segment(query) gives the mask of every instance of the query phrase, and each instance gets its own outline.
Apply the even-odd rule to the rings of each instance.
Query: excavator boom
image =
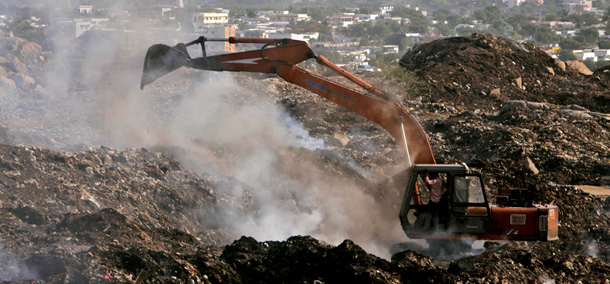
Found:
[[[160,44],[151,46],[146,54],[141,84],[141,88],[166,74],[171,72],[183,66],[200,70],[244,72],[274,73],[289,82],[307,89],[372,121],[386,129],[406,151],[409,163],[425,163],[430,164],[435,162],[426,134],[419,123],[407,110],[403,105],[377,88],[329,61],[322,56],[317,56],[304,41],[280,39],[237,38],[233,37],[226,39],[210,39],[202,37],[186,44],[179,44],[173,47]],[[265,44],[261,49],[213,56],[206,56],[205,45],[209,41],[227,41],[231,43],[252,43]],[[362,91],[314,74],[296,65],[310,59],[315,59],[317,63],[326,67],[349,80],[362,88]],[[201,44],[203,56],[198,58],[191,58],[187,51],[187,47],[196,44]]]

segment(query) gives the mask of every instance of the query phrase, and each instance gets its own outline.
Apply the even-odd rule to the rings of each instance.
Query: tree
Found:
[[[473,16],[475,19],[479,20],[483,23],[489,24],[495,21],[502,19],[503,17],[502,11],[496,6],[488,6],[483,10],[478,10],[474,11]]]
[[[610,6],[608,6],[608,7],[604,13],[603,18],[602,16],[602,21],[605,22],[607,22],[610,18]]]
[[[601,49],[610,49],[610,41],[601,41],[600,43],[599,41],[598,47]]]
[[[561,47],[562,53],[564,49],[565,50],[571,50],[569,51],[576,49],[581,49],[584,47],[581,42],[579,42],[571,38],[565,38],[561,40],[560,39],[559,46]]]
[[[533,38],[536,42],[540,43],[545,44],[555,43],[559,41],[560,37],[559,35],[558,35],[547,27],[540,27],[533,36]]]
[[[596,43],[599,39],[599,33],[597,29],[598,28],[590,27],[592,28],[582,29],[580,30],[575,38],[575,40],[581,42],[586,45],[587,44],[592,44]]]
[[[490,33],[504,37],[508,37],[510,36],[512,31],[513,31],[513,27],[509,24],[500,19],[492,22],[490,28],[489,26],[489,31]]]
[[[438,31],[439,34],[445,36],[450,36],[454,35],[454,32],[452,26],[442,23],[438,23],[440,24],[436,24],[435,27]]]
[[[4,20],[4,27],[1,28],[8,33],[12,32],[14,36],[22,38],[39,44],[42,46],[46,46],[46,38],[43,29],[34,27],[30,21],[30,20],[22,18],[17,18],[11,21],[9,20]]]
[[[362,14],[373,14],[373,10],[371,8],[367,7],[363,7],[359,9],[359,13]]]
[[[457,34],[460,36],[469,36],[477,31],[473,28],[469,27],[460,27],[456,29]]]
[[[575,60],[577,59],[575,55],[573,54],[573,50],[569,49],[561,49],[558,57],[559,57],[560,60],[565,61]]]
[[[569,14],[564,20],[571,21],[578,27],[595,25],[600,23],[600,20],[595,14],[589,13],[574,14]]]

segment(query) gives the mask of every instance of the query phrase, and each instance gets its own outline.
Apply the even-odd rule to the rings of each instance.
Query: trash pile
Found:
[[[459,107],[467,107],[471,106],[482,109],[492,108],[499,102],[510,100],[524,100],[562,105],[577,104],[592,111],[610,113],[610,96],[608,92],[610,85],[610,74],[608,69],[601,68],[596,72],[592,72],[581,61],[564,62],[554,59],[539,48],[531,44],[518,42],[488,34],[474,34],[468,37],[455,37],[418,45],[404,55],[399,62],[401,66],[416,73],[423,82],[423,101],[449,103]]]
[[[228,218],[244,224],[259,217],[262,210],[257,196],[249,195],[253,187],[234,176],[194,170],[176,157],[193,156],[184,149],[163,146],[122,150],[101,146],[72,152],[50,150],[35,146],[43,129],[32,131],[28,139],[7,121],[16,117],[26,121],[29,117],[4,114],[0,118],[0,270],[0,281],[60,283],[258,283],[265,282],[310,283],[354,282],[359,283],[604,283],[610,280],[610,200],[579,189],[580,185],[610,186],[610,122],[608,104],[610,74],[602,68],[588,73],[574,62],[566,64],[554,60],[534,46],[477,33],[471,37],[447,39],[420,45],[403,56],[400,64],[414,73],[425,92],[419,98],[406,94],[404,103],[420,120],[429,138],[438,163],[466,162],[474,171],[483,173],[492,202],[498,190],[505,187],[528,188],[533,194],[534,202],[558,205],[560,212],[559,241],[549,242],[485,242],[477,253],[448,259],[431,259],[426,247],[410,243],[393,246],[391,258],[382,258],[365,251],[360,244],[348,239],[335,245],[309,236],[295,236],[279,241],[260,240],[237,234],[235,225],[222,222]],[[316,165],[319,171],[361,184],[381,208],[400,198],[393,189],[392,169],[404,162],[391,136],[374,124],[281,79],[235,74],[244,94],[259,91],[271,96],[293,120],[300,122],[311,137],[325,141],[323,148],[287,147],[280,150],[285,160]],[[178,83],[157,86],[159,93],[169,93],[198,78],[190,73]],[[230,146],[217,145],[211,150],[232,154]],[[376,74],[362,74],[373,81],[385,79]],[[290,164],[278,165],[290,173]]]

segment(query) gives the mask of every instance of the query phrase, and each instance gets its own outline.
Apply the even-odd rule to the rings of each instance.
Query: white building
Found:
[[[291,14],[287,12],[289,11],[282,11],[281,13],[273,14],[269,14],[268,16],[271,21],[289,22],[291,21],[295,22],[304,21],[309,21],[311,18],[306,14]]]
[[[394,6],[392,5],[381,5],[379,8],[379,15],[383,16],[383,17],[387,16],[391,16],[391,12],[394,10]]]
[[[596,53],[592,50],[573,50],[573,54],[577,57],[576,58],[582,61],[591,60],[589,61],[597,62],[597,58]]]
[[[333,15],[329,17],[328,18],[330,23],[337,26],[342,27],[347,27],[353,24],[354,24],[354,14],[352,13],[345,13],[341,14]]]
[[[319,37],[319,33],[317,32],[313,32],[315,33],[271,33],[265,34],[264,38],[265,37],[267,38],[278,39],[282,39],[286,38],[296,40],[306,41],[308,44],[311,39],[316,39],[316,41]]]
[[[375,14],[355,14],[354,17],[354,21],[358,22],[375,21],[379,15]]]
[[[563,3],[563,6],[570,11],[576,11],[577,9],[581,9],[584,11],[591,11],[593,7],[592,4],[592,0],[571,0]]]
[[[594,51],[598,61],[609,61],[610,59],[610,49],[600,49]]]
[[[73,20],[74,30],[74,38],[78,38],[82,36],[85,32],[92,30],[95,28],[99,29],[104,27],[109,23],[109,19],[107,18],[85,18],[83,19],[75,19]]]
[[[79,14],[84,15],[91,15],[93,12],[93,6],[89,5],[80,5],[77,9]]]

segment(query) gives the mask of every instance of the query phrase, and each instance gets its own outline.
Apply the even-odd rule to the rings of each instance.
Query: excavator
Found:
[[[437,164],[426,134],[419,122],[398,100],[331,62],[321,55],[316,55],[306,42],[290,39],[248,38],[235,37],[223,38],[207,38],[202,36],[189,43],[180,43],[174,46],[155,44],[149,48],[145,57],[140,89],[161,77],[181,67],[212,71],[253,72],[275,74],[287,81],[310,91],[357,114],[374,122],[389,132],[404,151],[408,170],[404,174],[409,176],[399,214],[400,224],[409,239],[426,239],[430,244],[439,245],[460,239],[479,240],[553,241],[558,239],[558,206],[532,204],[522,189],[501,190],[494,205],[488,199],[484,180],[480,174],[471,172],[466,164]],[[432,222],[435,218],[430,205],[430,187],[425,181],[429,173],[435,173],[442,178],[447,202],[442,203],[444,207],[442,222]],[[205,42],[222,42],[230,44],[247,44],[263,46],[253,50],[210,56],[206,55]],[[319,64],[359,86],[349,86],[312,73],[297,64],[313,58]],[[202,57],[191,58],[186,47],[198,44],[201,46]]]

